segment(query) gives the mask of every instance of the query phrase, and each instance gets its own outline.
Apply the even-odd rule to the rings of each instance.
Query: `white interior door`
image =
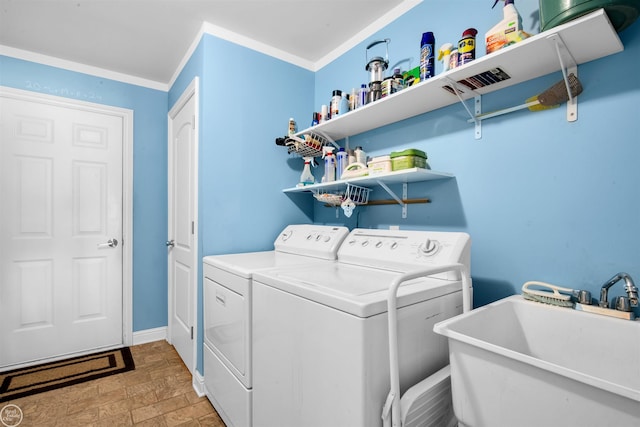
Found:
[[[0,97],[0,201],[0,367],[4,367],[119,345],[123,343],[123,253],[121,244],[123,233],[123,118],[74,106],[18,98]]]
[[[196,123],[197,109],[197,81],[193,82],[169,114],[169,228],[168,233],[169,263],[169,340],[174,346],[188,368],[192,373],[195,366],[195,338],[196,292],[198,267],[197,260],[197,141]]]

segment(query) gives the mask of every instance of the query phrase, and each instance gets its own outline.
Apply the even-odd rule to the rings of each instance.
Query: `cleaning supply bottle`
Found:
[[[395,91],[399,91],[405,88],[404,79],[403,73],[402,72],[400,68],[394,68],[393,76]]]
[[[362,148],[361,146],[357,146],[355,149],[354,153],[356,158],[356,162],[359,163],[366,165],[367,156],[365,152]]]
[[[339,104],[339,110],[337,114],[342,115],[348,112],[349,110],[349,97],[346,91],[342,93],[341,98]]]
[[[349,98],[349,110],[351,111],[356,109],[357,107],[358,95],[358,91],[356,88],[352,88],[351,94]]]
[[[366,84],[361,84],[360,90],[358,92],[357,108],[361,107],[367,104],[368,96],[368,89]]]
[[[325,168],[325,173],[323,177],[323,182],[332,182],[336,180],[336,162],[335,157],[333,151],[335,147],[328,146],[324,146],[323,149],[324,164]]]
[[[443,71],[447,71],[451,69],[450,64],[450,60],[451,52],[453,49],[453,43],[445,43],[439,48],[437,60],[443,62]]]
[[[462,38],[458,43],[458,66],[461,66],[474,60],[475,58],[475,37],[478,31],[474,28],[469,28],[463,32]]]
[[[342,91],[340,90],[335,90],[332,92],[332,96],[330,104],[330,118],[334,118],[338,116],[340,111],[340,105],[342,98]]]
[[[529,34],[523,31],[522,20],[514,4],[514,0],[503,0],[505,3],[503,10],[503,19],[485,34],[486,52],[488,54],[529,37]],[[493,8],[500,0],[496,0],[492,7]]]
[[[293,117],[289,119],[288,128],[288,135],[293,135],[295,134],[297,130],[296,123]]]
[[[342,174],[348,165],[348,154],[343,147],[340,147],[336,157],[336,179],[341,179]]]
[[[420,61],[420,81],[423,81],[435,75],[435,38],[433,32],[424,32],[421,40]]]
[[[313,159],[312,157],[304,157],[304,166],[303,171],[300,178],[299,186],[311,185],[315,183],[315,180],[310,168],[312,163]]]

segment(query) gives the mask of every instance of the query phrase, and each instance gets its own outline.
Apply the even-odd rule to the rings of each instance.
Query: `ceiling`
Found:
[[[422,0],[220,0],[0,0],[0,47],[43,55],[163,84],[169,84],[192,46],[202,32],[211,33],[260,50],[298,65],[314,70],[328,62],[336,51],[351,47]]]

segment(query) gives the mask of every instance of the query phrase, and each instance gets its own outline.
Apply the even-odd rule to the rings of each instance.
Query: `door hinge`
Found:
[[[195,227],[194,223],[195,225],[194,221],[192,221],[191,226],[191,232],[193,236],[195,228]]]
[[[194,329],[192,325],[190,333],[191,337],[191,340],[193,340],[194,334]]]

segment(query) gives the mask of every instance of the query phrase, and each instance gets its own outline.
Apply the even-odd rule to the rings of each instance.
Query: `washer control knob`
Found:
[[[331,240],[331,236],[327,235],[329,236],[325,236],[324,238],[324,242],[329,242]]]
[[[398,243],[397,242],[393,242],[390,246],[390,247],[392,250],[397,248],[398,247]]]
[[[348,244],[353,246],[354,245],[356,244],[356,240],[354,239],[351,240],[350,241],[349,239]]]
[[[322,237],[320,234],[317,234],[315,239],[316,241],[320,241]]]
[[[368,246],[369,242],[368,240],[364,240],[361,244],[362,247],[364,247]]]
[[[438,248],[438,242],[430,239],[427,239],[426,241],[419,246],[419,251],[422,255],[426,256],[430,256],[436,253]]]
[[[382,241],[378,241],[375,246],[377,248],[379,248],[383,246],[383,242]]]
[[[292,236],[293,232],[294,231],[289,230],[282,233],[281,238],[282,241],[286,241]]]

